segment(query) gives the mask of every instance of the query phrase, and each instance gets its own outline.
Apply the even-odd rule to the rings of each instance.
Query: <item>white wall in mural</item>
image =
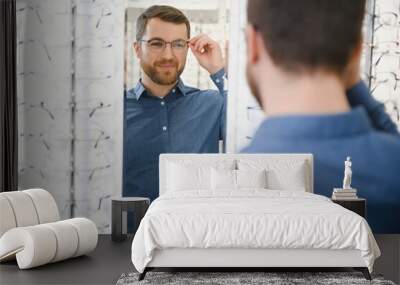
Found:
[[[374,18],[372,46],[372,62],[370,78],[371,90],[373,96],[384,103],[387,111],[393,119],[400,127],[400,113],[399,109],[400,103],[400,0],[376,0],[375,10],[370,11],[369,16]]]
[[[93,219],[101,232],[110,232],[111,207],[110,198],[121,193],[122,177],[123,75],[123,58],[124,0],[75,0],[17,0],[18,75],[19,129],[19,180],[21,189],[40,187],[50,191],[55,198],[63,218],[74,216],[84,216]]]
[[[258,104],[251,94],[247,83],[245,70],[246,68],[246,48],[245,29],[247,22],[247,1],[241,0],[231,0],[231,13],[229,49],[229,56],[228,71],[229,75],[228,86],[227,130],[226,152],[233,153],[239,152],[242,148],[248,144],[254,132],[265,117]]]
[[[41,187],[50,191],[56,199],[62,218],[69,217],[70,197],[70,182],[71,178],[70,161],[71,114],[69,104],[72,90],[71,77],[71,59],[72,55],[71,42],[72,10],[71,1],[22,1],[17,1],[17,80],[19,135],[19,183],[21,188]]]

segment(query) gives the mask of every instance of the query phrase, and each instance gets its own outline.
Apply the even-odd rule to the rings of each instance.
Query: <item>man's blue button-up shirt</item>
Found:
[[[246,153],[312,153],[314,157],[314,193],[330,197],[334,187],[341,188],[344,174],[344,161],[347,156],[351,156],[353,173],[352,180],[352,187],[357,188],[359,196],[367,199],[367,220],[375,233],[400,234],[400,137],[395,125],[384,111],[383,105],[372,98],[366,86],[361,82],[349,91],[347,95],[353,110],[349,112],[329,115],[298,115],[267,118],[256,132],[250,145],[242,151]]]
[[[180,80],[170,93],[163,98],[156,97],[148,93],[140,80],[135,88],[126,93],[125,102],[124,154],[124,179],[123,196],[141,196],[148,197],[152,200],[158,197],[159,186],[158,169],[159,155],[163,153],[219,153],[219,140],[224,140],[225,128],[226,91],[224,93],[224,79],[225,73],[223,69],[210,76],[218,90],[201,90],[187,86]]]

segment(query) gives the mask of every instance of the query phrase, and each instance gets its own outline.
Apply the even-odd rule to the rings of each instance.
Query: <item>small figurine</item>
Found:
[[[344,163],[345,167],[344,176],[343,185],[343,189],[352,189],[351,185],[352,175],[352,168],[351,170],[352,164],[350,156],[349,158],[348,156],[346,160]]]

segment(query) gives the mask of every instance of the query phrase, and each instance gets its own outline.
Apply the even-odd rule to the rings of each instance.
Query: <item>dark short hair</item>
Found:
[[[287,71],[294,72],[312,72],[318,69],[323,69],[340,74],[344,71],[352,53],[362,39],[362,26],[365,10],[365,0],[248,0],[248,21],[261,35],[267,51],[274,63]]]
[[[187,28],[187,35],[190,39],[190,23],[187,17],[183,13],[183,12],[176,8],[171,6],[163,5],[154,5],[145,10],[138,18],[136,22],[136,41],[141,40],[145,32],[148,21],[153,18],[158,18],[166,22],[177,24],[185,24]]]

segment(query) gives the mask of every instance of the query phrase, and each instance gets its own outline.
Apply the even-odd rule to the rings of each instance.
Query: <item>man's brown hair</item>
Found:
[[[145,10],[138,18],[136,22],[136,39],[137,41],[141,40],[145,32],[148,21],[153,18],[158,18],[166,22],[177,24],[185,24],[187,28],[187,35],[190,39],[190,23],[187,17],[183,13],[183,12],[176,8],[171,6],[163,5],[154,5]]]
[[[261,35],[267,51],[274,63],[287,71],[294,72],[310,72],[321,69],[341,74],[345,69],[352,53],[362,38],[362,24],[365,11],[365,0],[248,0],[248,21]]]

